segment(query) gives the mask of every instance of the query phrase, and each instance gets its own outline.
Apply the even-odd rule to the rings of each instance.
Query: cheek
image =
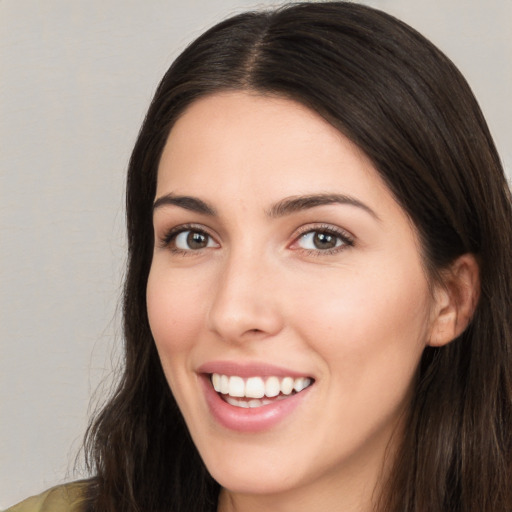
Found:
[[[400,381],[403,387],[412,378],[425,344],[428,332],[429,293],[427,283],[419,266],[408,269],[402,266],[393,273],[393,266],[386,265],[388,272],[368,271],[363,273],[344,271],[336,281],[324,279],[321,288],[313,282],[309,283],[307,294],[302,294],[300,310],[309,321],[303,323],[309,340],[338,378],[350,378],[351,382],[390,381]]]
[[[196,331],[201,324],[199,320],[201,313],[200,293],[195,286],[186,279],[182,279],[179,272],[174,274],[159,271],[158,266],[151,268],[147,286],[147,310],[151,331],[161,358],[168,354],[176,354],[188,350],[193,344],[196,337]]]
[[[351,439],[354,446],[369,443],[369,439],[380,439],[387,436],[397,424],[411,397],[412,386],[423,350],[427,326],[426,312],[428,292],[421,282],[417,288],[406,279],[401,279],[397,276],[379,280],[354,275],[354,279],[344,279],[343,286],[324,287],[323,293],[328,291],[330,299],[321,306],[319,300],[304,305],[310,320],[307,335],[311,348],[324,360],[328,377],[325,392],[329,405],[326,409],[331,411],[331,424],[338,424],[344,433],[343,439]]]

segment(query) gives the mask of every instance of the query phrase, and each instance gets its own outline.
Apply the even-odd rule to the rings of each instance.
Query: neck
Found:
[[[363,468],[358,472],[347,471],[346,476],[341,478],[339,473],[323,477],[320,481],[313,481],[294,489],[268,494],[261,493],[255,494],[235,492],[223,488],[220,493],[217,512],[260,512],[264,510],[271,510],[275,512],[310,512],[316,510],[322,510],[322,512],[373,512],[377,510],[376,503],[381,493],[382,482],[389,473],[380,464],[377,471],[375,465],[369,465]]]

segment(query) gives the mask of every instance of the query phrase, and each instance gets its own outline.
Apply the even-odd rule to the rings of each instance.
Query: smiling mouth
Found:
[[[300,377],[296,378],[271,376],[267,377],[250,377],[245,379],[239,376],[234,375],[230,376],[216,373],[211,373],[210,379],[214,389],[221,397],[224,401],[233,406],[243,408],[256,408],[275,403],[276,401],[283,400],[304,390],[313,384],[313,379],[306,377]]]

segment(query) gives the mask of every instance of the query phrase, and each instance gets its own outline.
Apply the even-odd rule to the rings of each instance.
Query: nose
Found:
[[[278,305],[276,289],[277,277],[277,269],[272,267],[271,262],[265,262],[262,255],[237,255],[233,254],[224,264],[218,276],[208,317],[209,328],[224,340],[232,342],[242,342],[252,339],[261,339],[276,335],[283,327],[282,313]]]

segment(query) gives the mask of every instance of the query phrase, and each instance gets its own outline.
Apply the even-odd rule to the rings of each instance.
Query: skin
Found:
[[[169,195],[197,197],[215,210],[215,216],[173,204],[160,204],[154,211],[155,250],[147,288],[148,311],[151,328],[167,379],[207,468],[223,488],[218,506],[221,512],[262,510],[287,511],[318,510],[369,511],[397,441],[422,351],[432,337],[441,345],[449,340],[455,330],[449,292],[429,288],[414,227],[367,158],[356,146],[314,112],[291,100],[240,91],[209,96],[194,102],[172,128],[159,165],[156,199]],[[296,409],[273,428],[252,434],[223,428],[210,414],[198,374],[198,366],[216,360],[275,364],[314,378],[314,384]],[[360,204],[325,204],[270,216],[269,211],[278,203],[297,196],[334,193],[346,195]],[[169,230],[191,223],[207,235],[205,248],[194,249],[186,245],[186,234],[163,243]],[[337,237],[335,250],[318,249],[312,242],[312,232],[339,231],[349,242]]]

